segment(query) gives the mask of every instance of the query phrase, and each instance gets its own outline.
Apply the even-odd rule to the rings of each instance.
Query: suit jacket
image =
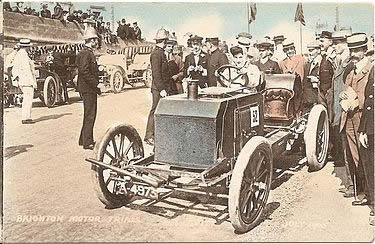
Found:
[[[199,84],[201,88],[205,86],[207,83],[207,69],[208,64],[207,55],[203,52],[202,51],[199,55],[198,63],[195,63],[194,53],[190,53],[190,54],[186,56],[184,64],[185,64],[184,71],[184,77],[189,77],[187,76],[191,75],[191,78],[195,80],[199,80]],[[197,72],[193,71],[188,74],[187,69],[191,66],[195,67],[201,65],[206,71],[206,72]]]
[[[323,55],[322,57],[322,61],[321,61],[319,73],[320,83],[319,89],[322,94],[325,95],[327,92],[332,86],[332,80],[334,72],[334,68],[332,63],[329,60],[326,55]]]
[[[305,60],[303,56],[301,55],[296,55],[291,58],[288,57],[279,63],[281,64],[279,64],[283,74],[288,73],[294,74],[295,73],[299,75],[301,79],[302,80],[304,76]]]
[[[332,117],[332,121],[331,121],[333,126],[339,126],[342,112],[342,108],[341,108],[339,95],[344,89],[345,81],[347,76],[352,69],[353,67],[353,63],[351,63],[348,57],[347,59],[336,65],[338,65],[334,72],[333,81],[332,88],[333,86],[332,93],[333,98],[332,101],[333,101],[331,105]]]
[[[269,59],[264,63],[265,64],[261,63],[260,59],[254,63],[257,67],[258,65],[259,70],[267,74],[280,74],[282,73],[280,68],[277,62]]]
[[[373,67],[372,63],[369,60],[368,62],[365,66],[359,73],[355,75],[353,70],[349,73],[346,79],[345,84],[346,86],[350,86],[356,93],[358,97],[359,106],[353,111],[348,112],[342,111],[340,127],[340,132],[342,131],[346,124],[347,119],[349,112],[351,117],[355,120],[360,120],[362,113],[362,109],[364,108],[364,104],[365,96],[364,97],[365,88],[370,78],[371,79],[373,80],[373,73],[371,70]],[[369,76],[371,75],[372,77]]]
[[[220,67],[229,63],[228,59],[225,53],[218,49],[217,49],[209,55],[208,56],[208,68],[207,72],[208,80],[208,86],[217,86],[217,79],[215,75],[215,71]]]
[[[97,65],[96,59],[93,52],[91,48],[85,47],[80,51],[76,59],[76,63],[78,68],[78,85],[77,90],[82,93],[98,93],[97,85],[99,84],[98,66]]]
[[[369,81],[366,86],[364,95],[365,97],[362,115],[359,127],[358,132],[362,132],[368,135],[374,135],[374,67],[372,66],[369,77]]]
[[[305,76],[303,79],[303,103],[306,104],[313,104],[318,102],[318,90],[317,88],[313,88],[313,86],[311,82],[308,78],[307,76],[314,76],[318,78],[319,78],[320,60],[318,59],[319,60],[314,59],[312,62],[308,62],[305,66]]]
[[[167,60],[163,49],[159,47],[155,47],[155,48],[151,54],[150,59],[151,66],[152,72],[152,84],[151,89],[156,91],[159,92],[163,90],[167,90],[169,82],[168,77],[168,62]]]

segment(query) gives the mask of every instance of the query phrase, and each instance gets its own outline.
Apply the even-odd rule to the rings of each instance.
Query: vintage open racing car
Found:
[[[237,234],[247,232],[257,225],[267,202],[270,190],[274,165],[272,160],[291,147],[298,139],[304,140],[308,167],[310,171],[317,171],[325,165],[327,156],[329,132],[327,110],[323,105],[316,105],[307,111],[301,111],[297,92],[301,89],[301,82],[298,76],[289,74],[265,75],[265,88],[260,92],[249,90],[236,66],[226,65],[218,69],[219,80],[223,87],[213,87],[202,89],[198,95],[198,99],[192,99],[183,94],[171,96],[161,99],[155,114],[155,137],[154,154],[145,157],[142,141],[138,133],[132,126],[125,123],[116,125],[108,129],[101,141],[97,143],[94,151],[95,157],[86,159],[92,166],[92,174],[97,196],[102,203],[110,208],[124,206],[135,196],[159,200],[166,198],[172,192],[179,191],[228,199],[228,210],[230,220]],[[229,73],[229,77],[222,74]]]

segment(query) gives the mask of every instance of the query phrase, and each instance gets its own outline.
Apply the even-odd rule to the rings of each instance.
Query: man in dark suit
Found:
[[[185,64],[184,77],[188,77],[194,80],[198,80],[198,84],[200,88],[204,88],[207,87],[207,68],[208,64],[207,55],[202,50],[202,42],[203,38],[199,36],[195,35],[188,40],[191,42],[192,48],[192,53],[186,56],[185,60]]]
[[[318,103],[318,93],[319,75],[320,65],[322,57],[321,58],[320,42],[315,40],[307,45],[309,61],[305,67],[305,76],[303,82],[303,97],[304,97],[303,101],[304,109],[311,109],[314,104]]]
[[[363,111],[358,131],[359,133],[359,139],[361,146],[361,151],[362,161],[364,165],[365,169],[365,176],[367,180],[368,185],[367,198],[368,203],[371,210],[370,215],[370,225],[374,225],[374,82],[373,75],[374,69],[372,66],[370,77],[373,77],[368,82],[366,86],[364,95],[365,97]]]
[[[208,56],[208,70],[207,68],[208,76],[208,85],[209,87],[213,86],[217,86],[217,78],[215,75],[215,71],[220,67],[229,63],[228,59],[225,53],[219,49],[219,41],[218,37],[213,37],[215,38],[206,38],[206,45],[210,53]]]
[[[260,59],[254,63],[257,67],[258,65],[259,70],[267,74],[280,74],[282,73],[280,68],[277,62],[270,60],[270,49],[272,45],[272,43],[266,40],[261,40],[256,46],[259,51]]]
[[[168,37],[168,32],[162,28],[157,31],[156,36],[154,39],[156,42],[156,46],[151,54],[150,59],[152,74],[152,84],[151,88],[152,98],[152,106],[148,118],[144,140],[147,144],[152,145],[154,144],[154,114],[157,107],[159,101],[161,97],[167,96],[167,92],[169,84],[168,73],[168,62],[164,50],[165,44]]]
[[[97,86],[99,83],[98,69],[95,57],[93,51],[94,48],[98,47],[98,37],[96,32],[94,28],[90,27],[84,32],[85,43],[85,47],[81,50],[76,59],[78,70],[78,90],[81,94],[83,99],[84,110],[84,114],[83,123],[81,131],[79,140],[79,144],[85,149],[93,150],[95,143],[93,136],[93,129],[96,117],[97,111],[97,94],[101,94],[100,90]]]

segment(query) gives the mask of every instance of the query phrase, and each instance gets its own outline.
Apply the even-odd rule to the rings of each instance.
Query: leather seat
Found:
[[[283,88],[270,88],[263,91],[264,103],[264,109],[265,119],[282,120],[290,120],[293,116],[293,110],[291,101],[294,96],[294,92],[291,90]]]

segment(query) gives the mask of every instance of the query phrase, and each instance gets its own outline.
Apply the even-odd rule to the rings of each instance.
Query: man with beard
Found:
[[[261,40],[256,46],[259,51],[259,56],[260,56],[259,60],[254,63],[257,67],[258,65],[259,70],[267,74],[281,74],[281,71],[279,66],[277,62],[270,60],[270,49],[272,45],[273,44],[266,40]]]
[[[79,145],[85,149],[92,150],[94,149],[95,143],[93,133],[93,129],[96,118],[97,110],[97,95],[102,93],[97,86],[99,83],[98,68],[94,54],[92,50],[98,47],[98,37],[95,29],[91,27],[85,31],[84,35],[85,43],[85,47],[81,50],[76,59],[78,70],[78,86],[77,90],[81,93],[83,101],[84,111],[83,123],[80,135],[79,141]]]
[[[186,56],[185,61],[185,66],[184,77],[186,78],[188,77],[194,80],[198,80],[198,84],[200,88],[204,88],[207,87],[207,66],[208,64],[207,59],[207,55],[202,50],[202,42],[203,38],[199,36],[195,35],[190,38],[190,40],[192,47],[192,53]]]
[[[208,85],[209,87],[213,86],[217,86],[217,78],[215,74],[215,71],[220,67],[229,63],[226,54],[222,52],[219,48],[219,41],[218,37],[213,37],[215,38],[206,38],[206,45],[208,49],[210,52],[208,60]]]
[[[168,32],[162,28],[158,30],[154,39],[156,42],[155,48],[151,54],[150,59],[152,74],[152,84],[151,88],[152,98],[152,106],[148,118],[146,129],[146,133],[144,139],[145,142],[150,145],[154,145],[154,114],[158,104],[161,97],[167,96],[167,93],[169,82],[167,74],[168,72],[168,62],[164,50],[166,41],[168,38]]]
[[[369,194],[367,185],[366,169],[360,158],[359,149],[360,145],[359,136],[359,126],[363,110],[366,109],[364,103],[365,98],[364,96],[365,88],[368,82],[373,82],[373,65],[365,54],[367,50],[367,36],[363,33],[355,33],[348,37],[347,41],[350,52],[351,60],[354,66],[348,75],[345,80],[345,87],[343,91],[340,95],[340,104],[343,110],[341,115],[340,132],[345,132],[347,142],[346,143],[346,153],[352,180],[354,184],[355,200],[352,205],[361,205],[365,199]],[[368,177],[374,177],[373,175]],[[357,196],[359,197],[357,201]]]
[[[331,124],[330,137],[332,144],[331,155],[336,165],[345,165],[346,171],[346,180],[343,181],[345,187],[338,190],[343,193],[344,193],[344,197],[353,197],[354,194],[353,183],[350,176],[349,166],[347,160],[345,160],[344,143],[346,140],[344,136],[339,133],[342,110],[340,104],[340,100],[339,95],[344,89],[345,80],[348,73],[353,68],[353,64],[350,60],[350,54],[349,49],[347,43],[347,37],[351,35],[351,30],[343,30],[341,31],[337,31],[332,33],[332,40],[333,44],[332,46],[336,54],[334,61],[337,66],[334,71],[332,83],[331,95],[333,96],[330,110],[332,111],[332,117]],[[346,73],[345,70],[349,70]]]

